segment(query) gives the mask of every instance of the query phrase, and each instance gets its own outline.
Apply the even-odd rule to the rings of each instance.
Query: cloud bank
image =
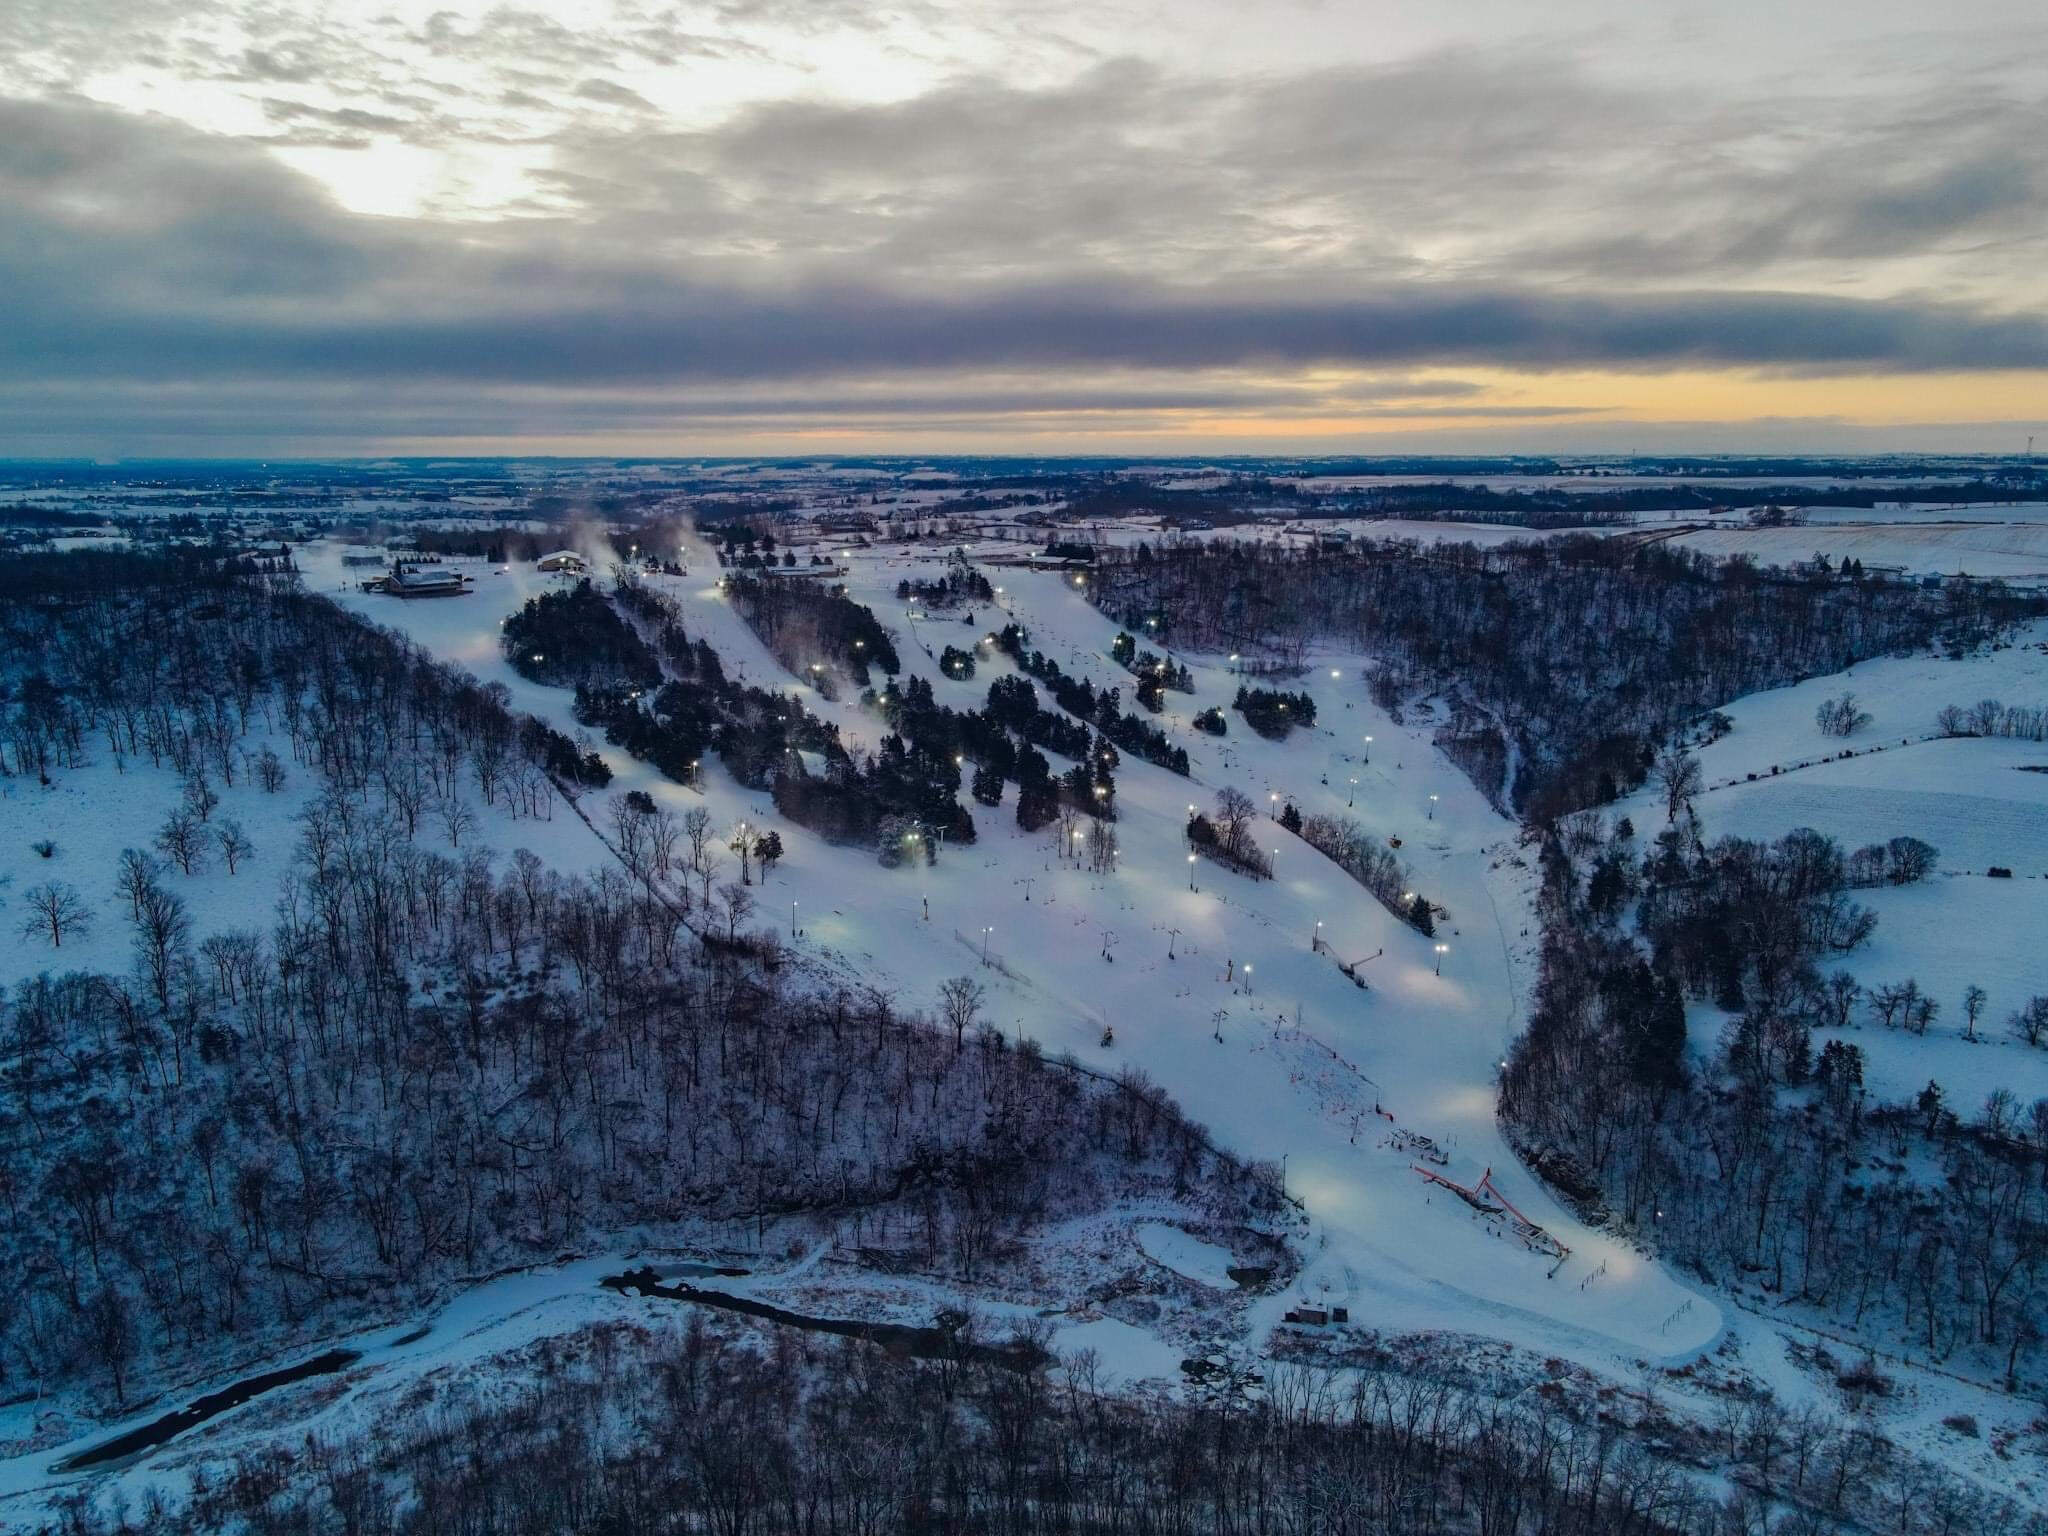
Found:
[[[1562,423],[1612,411],[1546,386],[1553,377],[1927,378],[1998,372],[2048,377],[2048,79],[2024,62],[1940,69],[1796,100],[1722,87],[1688,97],[1595,72],[1563,41],[1535,51],[1452,46],[1401,59],[1204,77],[1062,41],[1048,53],[1091,56],[1040,81],[954,72],[888,100],[773,91],[700,122],[672,110],[651,70],[763,68],[764,47],[728,16],[651,20],[585,36],[531,11],[436,17],[375,51],[329,29],[171,49],[161,13],[111,7],[192,79],[252,106],[252,132],[195,125],[193,113],[89,97],[88,39],[53,9],[28,6],[13,21],[20,56],[47,61],[41,85],[0,99],[0,276],[11,313],[0,333],[0,451],[223,431],[323,441],[736,430],[958,430],[960,422],[1185,431],[1188,421]],[[374,155],[496,154],[520,172],[488,207],[450,179],[401,217],[362,212],[293,154]]]

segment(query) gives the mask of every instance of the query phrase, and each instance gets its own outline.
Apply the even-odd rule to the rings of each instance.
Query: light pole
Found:
[[[1365,749],[1362,754],[1362,761],[1369,764],[1369,749],[1373,739],[1371,735],[1365,735],[1363,739]]]
[[[1320,953],[1320,932],[1324,922],[1317,919],[1312,937],[1312,953]]]
[[[988,963],[988,948],[989,940],[992,934],[992,925],[985,925],[982,930],[984,938],[982,953],[982,962],[985,967]]]
[[[1355,794],[1358,781],[1356,775],[1349,778],[1349,790],[1347,796],[1347,808],[1355,807]]]
[[[1448,945],[1440,942],[1434,946],[1436,955],[1436,975],[1440,977],[1443,958],[1448,949]]]
[[[1196,891],[1195,878],[1195,865],[1197,861],[1197,855],[1191,853],[1187,855],[1189,886],[1191,892]]]
[[[797,901],[792,900],[791,905],[792,914],[791,919],[791,932],[793,938],[797,936],[797,909],[798,905]]]
[[[1252,972],[1253,968],[1250,963],[1245,963],[1242,968],[1244,976],[1244,983],[1246,995],[1251,995],[1252,985]]]
[[[1429,796],[1429,809],[1427,819],[1433,821],[1434,809],[1439,797],[1434,793]]]

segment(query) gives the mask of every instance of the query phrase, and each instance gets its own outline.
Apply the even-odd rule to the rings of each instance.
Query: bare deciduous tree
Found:
[[[607,821],[620,859],[635,876],[645,876],[651,852],[648,834],[648,813],[635,800],[631,794],[616,796],[607,807]]]
[[[164,871],[164,865],[153,856],[132,847],[122,851],[118,864],[117,890],[130,902],[131,918],[140,919],[143,895],[159,881]]]
[[[282,761],[274,749],[266,746],[256,761],[255,774],[260,788],[267,793],[276,793],[284,787],[287,775]]]
[[[460,849],[462,837],[474,832],[478,824],[477,816],[467,802],[458,795],[452,795],[442,801],[439,809],[441,824],[452,848]]]
[[[215,829],[215,836],[229,875],[234,874],[240,861],[250,856],[255,849],[238,821],[227,819]]]
[[[737,942],[737,927],[754,911],[755,899],[752,889],[737,881],[725,883],[719,887],[720,907],[726,920],[728,942]]]
[[[1215,822],[1219,843],[1225,853],[1233,857],[1242,856],[1256,812],[1250,797],[1234,787],[1227,787],[1218,792],[1215,802]]]
[[[946,1024],[955,1031],[956,1050],[964,1046],[964,1032],[977,1022],[985,996],[985,989],[971,977],[959,976],[944,982],[940,989],[941,1012]]]
[[[60,948],[65,937],[78,935],[90,928],[92,913],[75,888],[64,882],[50,881],[30,888],[22,894],[29,915],[20,924],[20,932],[24,938],[44,937],[53,948]]]
[[[202,823],[206,823],[219,804],[219,799],[203,771],[197,771],[187,780],[184,791],[184,803],[188,810]]]
[[[1871,715],[1859,707],[1853,692],[1846,692],[1841,695],[1824,700],[1816,711],[1816,724],[1825,734],[1846,738],[1871,723]]]
[[[1115,873],[1119,847],[1117,832],[1113,823],[1098,819],[1090,823],[1087,840],[1090,857],[1090,870],[1096,873]]]
[[[2048,996],[2034,996],[2023,1007],[2010,1014],[2007,1027],[2015,1036],[2031,1047],[2039,1046],[2048,1035]]]
[[[1663,750],[1656,759],[1655,776],[1662,791],[1667,809],[1667,822],[1675,822],[1680,811],[1686,807],[1702,787],[1702,773],[1698,759],[1682,747],[1674,743]]]
[[[192,811],[181,808],[170,815],[156,836],[155,844],[187,877],[204,868],[205,859],[205,841],[200,821]]]
[[[1976,1037],[1976,1027],[1988,998],[1984,989],[1974,983],[1965,988],[1962,998],[1962,1009],[1964,1014],[1966,1038],[1974,1041]]]

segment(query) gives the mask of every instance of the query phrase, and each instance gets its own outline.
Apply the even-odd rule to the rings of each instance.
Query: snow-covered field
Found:
[[[1900,567],[1912,574],[1959,574],[2032,583],[2048,580],[2048,524],[2038,516],[2019,519],[2014,508],[1999,508],[2009,520],[1949,519],[1947,514],[1921,514],[1921,519],[1877,519],[1844,510],[1841,520],[1818,520],[1803,526],[1776,528],[1712,528],[1680,535],[1672,542],[1713,556],[1748,554],[1764,565],[1785,566],[1811,559],[1819,551],[1837,561],[1855,559],[1867,566]]]
[[[1671,528],[1665,543],[1719,557],[1745,555],[1767,566],[1792,566],[1823,552],[1833,561],[1860,560],[1865,566],[1899,570],[1910,575],[1967,575],[2031,585],[2048,582],[2048,503],[1946,508],[1916,504],[1893,507],[1800,509],[1807,521],[1790,527],[1753,528],[1741,517],[1707,525],[1696,510],[1638,513],[1631,524],[1539,530],[1501,523],[1419,518],[1346,518],[1287,523],[1247,523],[1186,536],[1303,546],[1340,532],[1362,539],[1411,541],[1423,545],[1470,543],[1482,547],[1575,534],[1609,537],[1625,532],[1649,537]],[[1131,517],[1074,525],[1065,536],[1121,546],[1179,536],[1159,518]]]
[[[1703,836],[1769,840],[1806,826],[1833,837],[1847,850],[1899,836],[1918,837],[1939,849],[1935,873],[1920,885],[1856,891],[1853,896],[1879,914],[1874,938],[1840,962],[1866,988],[1914,980],[1940,1004],[1940,1015],[1924,1037],[1865,1021],[1839,1034],[1864,1049],[1868,1091],[1890,1101],[1916,1093],[1931,1079],[1940,1082],[1955,1112],[1971,1118],[1994,1088],[2008,1088],[2023,1106],[2048,1093],[2048,1051],[2028,1048],[2008,1035],[2005,1018],[2048,986],[2039,935],[2048,930],[2048,771],[2048,743],[1968,737],[1930,739],[1941,707],[1995,697],[2012,704],[2048,704],[2048,624],[2035,624],[2012,646],[1956,661],[1924,655],[1867,662],[1848,672],[1741,699],[1723,707],[1735,728],[1698,751],[1707,788],[1694,802]],[[1819,702],[1850,690],[1873,719],[1847,740],[1822,734],[1813,717]],[[1664,810],[1653,785],[1619,806],[1646,836],[1664,825]],[[1961,997],[1974,984],[1988,995],[1972,1041],[1968,1036]],[[1694,1022],[1715,1042],[1717,1010],[1698,1007]],[[1986,876],[1992,865],[2013,869],[2011,880]]]

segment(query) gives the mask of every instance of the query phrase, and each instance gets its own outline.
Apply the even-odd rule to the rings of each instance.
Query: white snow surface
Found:
[[[1113,1318],[1101,1318],[1059,1329],[1053,1337],[1053,1349],[1070,1367],[1083,1351],[1093,1355],[1097,1366],[1096,1378],[1106,1384],[1129,1385],[1147,1381],[1179,1382],[1183,1353],[1142,1328]]]
[[[1185,1278],[1216,1289],[1231,1289],[1237,1285],[1227,1271],[1232,1267],[1233,1257],[1227,1249],[1199,1238],[1183,1229],[1158,1222],[1140,1224],[1135,1233],[1140,1248],[1151,1259]]]
[[[1824,519],[1802,526],[1775,528],[1713,528],[1679,535],[1673,542],[1710,555],[1748,554],[1765,565],[1784,566],[1802,562],[1823,551],[1833,560],[1857,559],[1868,566],[1898,566],[1909,573],[1992,577],[2031,584],[2048,580],[2048,524],[2037,518],[1996,522],[1943,515],[1944,521],[1863,518],[1857,521]]]

